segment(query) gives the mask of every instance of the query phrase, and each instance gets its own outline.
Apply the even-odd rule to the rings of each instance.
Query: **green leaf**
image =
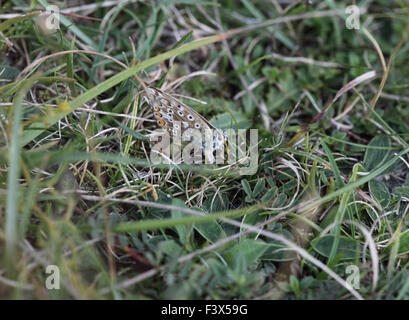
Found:
[[[173,240],[166,240],[159,243],[159,247],[161,251],[170,256],[176,257],[180,255],[183,249],[182,248],[182,247]]]
[[[241,183],[243,187],[243,189],[248,196],[248,197],[252,198],[253,196],[253,192],[252,194],[251,188],[247,180],[246,179],[242,179]]]
[[[334,206],[326,216],[322,222],[321,221],[320,227],[324,229],[325,228],[329,225],[334,222],[337,215],[338,209],[339,211],[339,206],[337,205],[335,206]]]
[[[300,286],[302,289],[306,289],[319,287],[320,283],[321,282],[311,276],[308,276],[304,278],[300,281]]]
[[[248,265],[253,263],[257,261],[269,247],[270,245],[260,240],[246,239],[242,239],[239,244],[230,249],[223,255],[225,260],[229,265],[233,265],[234,261],[236,261],[237,257],[239,253],[243,256],[247,264]]]
[[[251,124],[251,121],[246,117],[244,113],[241,113],[232,111],[231,113],[226,112],[218,114],[210,119],[210,123],[214,125],[217,128],[222,129],[237,128],[242,129],[246,129],[250,128]]]
[[[114,122],[119,126],[125,131],[136,139],[138,140],[147,141],[151,141],[147,137],[140,133],[135,131],[124,125],[115,119],[114,118]]]
[[[404,197],[409,198],[409,186],[402,186],[404,187],[399,187],[394,189],[393,194],[395,197],[399,198]]]
[[[368,185],[369,185],[369,189],[372,194],[378,202],[383,208],[385,208],[390,204],[391,198],[389,190],[383,182],[376,180],[371,180]]]
[[[265,187],[265,180],[263,179],[259,179],[253,191],[253,196],[256,197],[262,192],[264,191]]]
[[[338,236],[338,249],[337,254],[343,253],[343,260],[350,259],[354,259],[361,256],[362,252],[361,246],[359,242],[353,239],[348,238],[340,236]],[[334,235],[325,235],[322,237],[314,239],[311,243],[314,250],[320,254],[328,258],[330,255],[333,244],[336,239]]]
[[[286,204],[287,198],[286,194],[283,193],[279,193],[273,204],[273,207],[280,208],[278,207],[282,207]]]
[[[397,252],[399,255],[407,253],[409,253],[409,230],[406,230],[399,235],[399,239],[394,240],[386,249],[385,247],[385,253],[389,253],[391,249],[396,242],[397,241],[399,241],[399,247]]]
[[[175,44],[173,45],[172,49],[174,49],[182,45],[188,41],[191,37],[193,33],[193,31],[188,32],[185,36],[184,36]]]
[[[388,157],[390,153],[391,142],[389,137],[385,135],[378,135],[371,140],[365,153],[363,164],[366,170],[371,171],[371,170],[384,164]]]
[[[208,241],[212,243],[216,242],[217,241],[226,237],[226,235],[223,229],[220,225],[216,220],[213,220],[213,221],[205,223],[197,224],[194,225],[194,229],[199,233]]]
[[[0,79],[3,80],[7,80],[14,81],[20,72],[20,70],[14,67],[4,65],[0,65]],[[1,81],[0,83],[3,84]],[[7,83],[6,81],[5,83]]]
[[[261,260],[266,261],[278,261],[276,262],[289,261],[294,260],[296,257],[296,253],[293,251],[284,250],[288,247],[285,247],[287,246],[277,241],[276,243],[268,243],[269,247],[268,248],[264,253],[261,258]]]
[[[338,189],[344,186],[345,185],[341,177],[339,169],[333,156],[331,151],[328,147],[324,142],[325,141],[321,141],[321,143],[327,155],[330,162],[335,179],[335,184],[337,188]]]
[[[267,202],[273,199],[275,194],[276,194],[277,188],[273,188],[266,192],[262,198],[262,202]]]
[[[184,245],[187,244],[189,234],[190,236],[192,232],[192,225],[178,225],[176,226],[175,227],[176,231],[179,237],[180,242]],[[175,210],[172,210],[171,215],[173,219],[176,219],[186,217],[190,217],[191,215]],[[179,199],[175,198],[172,201],[172,205],[175,206],[183,208],[187,208],[187,207],[183,201]]]
[[[232,264],[232,267],[234,271],[232,275],[236,282],[242,283],[244,279],[243,280],[243,275],[245,274],[247,270],[248,264],[245,257],[243,253],[237,251]]]
[[[298,279],[293,275],[291,275],[290,278],[290,286],[293,291],[297,297],[300,293],[300,285]]]

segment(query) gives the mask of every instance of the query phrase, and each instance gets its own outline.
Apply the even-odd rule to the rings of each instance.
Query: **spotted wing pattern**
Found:
[[[216,128],[211,124],[202,116],[190,107],[172,96],[157,88],[147,87],[141,94],[142,98],[151,106],[158,126],[165,129],[170,135],[175,135],[179,134],[183,135],[184,131],[191,129],[202,130],[210,129],[213,130],[213,143],[212,150],[217,150],[224,144],[225,138],[222,131]]]

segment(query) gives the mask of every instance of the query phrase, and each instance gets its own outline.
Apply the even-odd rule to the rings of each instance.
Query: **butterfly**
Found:
[[[142,99],[151,107],[158,127],[165,129],[168,134],[174,136],[178,135],[182,136],[186,131],[194,129],[203,132],[210,129],[213,135],[210,148],[208,149],[204,142],[202,146],[203,150],[209,150],[211,154],[216,150],[220,150],[225,146],[226,138],[223,132],[214,126],[196,111],[171,95],[157,88],[150,87],[146,87],[141,93]]]

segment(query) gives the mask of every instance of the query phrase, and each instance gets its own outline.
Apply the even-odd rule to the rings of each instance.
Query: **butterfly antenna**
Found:
[[[134,75],[137,80],[142,86],[146,92],[147,87],[144,81],[135,73],[135,75]]]

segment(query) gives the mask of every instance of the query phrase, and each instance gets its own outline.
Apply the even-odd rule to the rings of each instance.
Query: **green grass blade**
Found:
[[[6,256],[14,252],[16,247],[18,238],[17,221],[19,201],[19,189],[20,167],[20,150],[21,152],[20,135],[21,125],[23,113],[23,101],[29,89],[39,77],[38,73],[25,82],[14,99],[13,104],[12,134],[9,149],[9,157],[7,185],[6,223],[5,225],[6,247]]]
[[[0,23],[0,32],[4,31],[5,30],[11,26],[13,24],[21,22],[32,18],[39,15],[42,12],[38,11],[36,11],[28,14],[24,15],[9,19],[4,22]]]

